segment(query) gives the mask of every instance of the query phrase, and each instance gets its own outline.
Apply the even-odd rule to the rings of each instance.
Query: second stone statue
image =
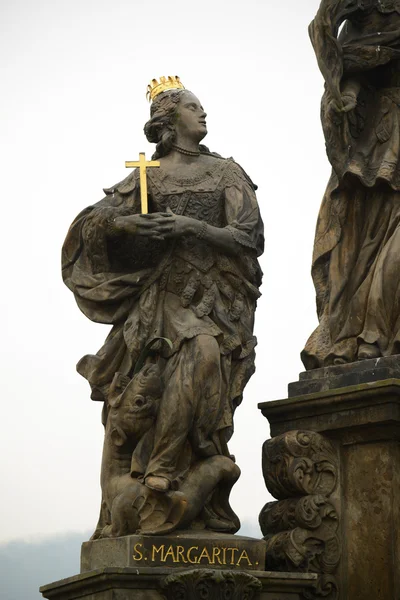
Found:
[[[319,325],[309,339],[301,356],[307,370],[400,354],[400,321],[399,284],[400,260],[400,2],[375,0],[348,2],[344,0],[322,0],[319,10],[310,27],[311,38],[320,68],[325,80],[325,91],[322,101],[321,113],[328,157],[332,166],[332,172],[320,210],[316,230],[312,271],[317,298]]]

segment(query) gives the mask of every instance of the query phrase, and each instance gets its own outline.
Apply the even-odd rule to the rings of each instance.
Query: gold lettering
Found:
[[[226,549],[228,550],[226,551],[231,551],[231,556],[229,564],[233,565],[235,562],[235,551],[236,553],[239,549],[238,548],[230,547]]]
[[[221,549],[217,547],[214,547],[213,550],[212,555],[213,565],[217,559],[219,561],[217,562],[221,565],[223,564],[220,559],[219,556],[221,552]]]
[[[169,556],[171,556],[174,563],[176,562],[180,562],[177,560],[175,560],[174,549],[173,545],[170,545],[162,560],[163,562],[167,562],[166,561]]]
[[[198,559],[198,562],[199,564],[203,557],[207,559],[209,564],[214,564],[214,561],[212,561],[210,556],[206,547],[204,546],[202,551]]]
[[[187,552],[187,558],[189,562],[193,564],[197,564],[198,560],[198,559],[197,555],[192,561],[191,554],[192,550],[198,550],[198,546],[192,546],[194,547],[190,547]]]
[[[152,547],[152,562],[156,561],[155,560],[155,554],[161,553],[161,561],[164,562],[164,548],[165,548],[164,544],[157,548],[154,544]]]
[[[247,560],[249,566],[252,566],[252,564],[250,560],[246,551],[247,550],[243,550],[236,564],[236,566],[240,566],[240,563],[242,559],[245,560],[243,559]]]
[[[225,565],[226,565],[226,549],[224,546],[222,549],[223,556],[223,560],[222,564]]]
[[[143,544],[139,543],[136,543],[134,547],[134,549],[133,560],[138,561],[143,559],[143,554],[140,549],[141,548],[143,547]]]
[[[187,563],[187,561],[184,556],[184,550],[185,550],[183,546],[178,545],[176,549],[176,555],[177,561],[175,562],[180,562]]]

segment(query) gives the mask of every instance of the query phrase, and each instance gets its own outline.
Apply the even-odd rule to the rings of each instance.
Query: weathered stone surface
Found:
[[[400,379],[400,355],[360,361],[352,363],[315,369],[303,372],[299,374],[299,381],[288,384],[288,394],[289,398],[301,395],[319,392],[383,380],[395,378]]]
[[[191,531],[179,533],[169,536],[143,536],[137,535],[125,536],[113,539],[96,540],[83,543],[81,555],[81,572],[108,567],[166,567],[189,568],[200,567],[204,568],[238,570],[262,570],[265,566],[266,542],[262,540],[233,535]]]
[[[347,588],[348,597],[352,600],[365,600],[374,589],[374,600],[395,599],[400,597],[400,581],[396,572],[398,568],[397,563],[400,558],[400,547],[398,541],[400,489],[399,484],[400,450],[398,442],[385,442],[377,441],[373,443],[361,443],[347,446],[343,454],[344,502],[346,506],[343,527],[348,534],[347,553],[348,557]]]
[[[335,449],[339,460],[338,473],[340,485],[328,499],[340,516],[342,531],[342,557],[338,574],[340,600],[392,600],[400,598],[400,539],[400,379],[389,379],[272,402],[260,404],[260,408],[271,424],[271,436],[278,436],[295,429],[307,429],[316,431],[328,438]]]
[[[175,569],[157,567],[145,568],[109,568],[99,569],[78,575],[49,584],[40,588],[42,595],[49,600],[76,600],[80,598],[87,600],[165,600],[166,588],[172,574],[175,576],[180,572]],[[239,577],[246,583],[255,579],[259,581],[260,587],[253,596],[254,600],[303,600],[305,593],[314,589],[318,584],[318,577],[314,574],[280,573],[268,571],[254,571],[250,574],[239,571],[235,571],[232,578]],[[248,590],[245,585],[241,596],[234,596],[239,600],[248,600]],[[230,573],[210,570],[211,574]],[[201,596],[201,599],[219,597],[218,596]],[[188,571],[181,571],[183,578]],[[186,600],[186,596],[179,596],[182,600]]]

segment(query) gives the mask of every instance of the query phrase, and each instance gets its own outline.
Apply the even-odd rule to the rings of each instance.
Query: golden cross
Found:
[[[160,161],[146,161],[145,157],[145,153],[139,153],[139,161],[125,161],[125,167],[130,168],[139,167],[140,173],[141,206],[142,214],[147,214],[148,212],[147,184],[146,169],[148,167],[160,167]]]

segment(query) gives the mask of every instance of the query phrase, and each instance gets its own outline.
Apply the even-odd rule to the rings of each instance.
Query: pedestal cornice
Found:
[[[184,575],[187,571],[162,567],[127,568],[110,568],[98,569],[45,585],[40,588],[42,595],[49,600],[55,599],[72,600],[84,597],[104,599],[109,597],[107,593],[111,590],[132,590],[137,598],[149,598],[156,600],[164,598],[161,591],[164,580],[173,573]],[[267,571],[252,571],[251,575],[261,583],[261,589],[257,597],[261,600],[274,600],[278,597],[287,598],[294,600],[300,599],[303,592],[308,589],[312,590],[316,586],[318,575],[311,573],[282,573]],[[140,595],[140,590],[145,591],[145,596]]]
[[[263,415],[269,420],[271,427],[271,435],[275,436],[293,429],[308,429],[320,432],[324,432],[354,428],[375,426],[380,428],[384,425],[386,433],[390,425],[390,435],[400,439],[400,379],[395,378],[386,380],[356,385],[279,400],[260,403],[259,407]],[[381,435],[377,430],[377,436]]]

